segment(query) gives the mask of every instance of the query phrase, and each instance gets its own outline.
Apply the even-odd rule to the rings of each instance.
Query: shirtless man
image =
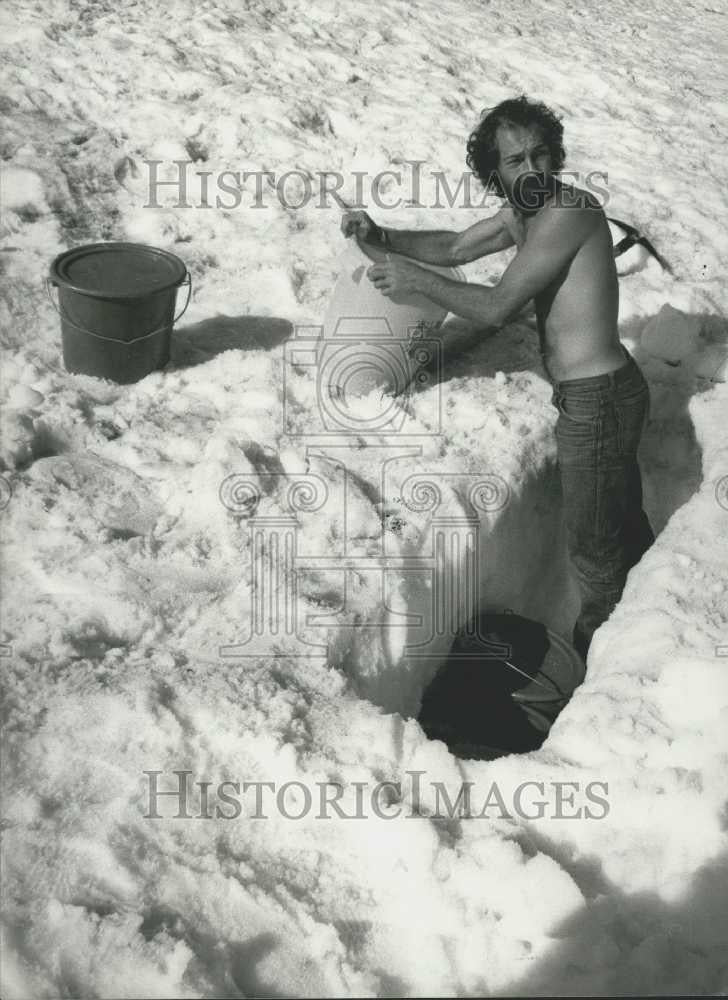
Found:
[[[627,573],[655,539],[642,506],[641,478],[636,453],[649,410],[649,389],[635,361],[620,343],[617,324],[618,283],[609,228],[604,213],[591,195],[560,183],[554,175],[564,166],[563,126],[547,106],[520,98],[503,102],[484,116],[468,142],[467,163],[486,187],[507,199],[501,211],[461,232],[392,230],[379,227],[364,211],[345,212],[342,231],[395,253],[386,262],[369,267],[369,278],[386,297],[415,292],[482,327],[501,326],[534,299],[544,366],[553,387],[552,400],[558,411],[556,437],[570,559],[580,586],[581,608],[573,633],[573,643],[585,659],[594,631],[608,617],[621,596]],[[518,251],[496,286],[489,287],[450,280],[397,255],[446,266],[466,263],[513,246]]]

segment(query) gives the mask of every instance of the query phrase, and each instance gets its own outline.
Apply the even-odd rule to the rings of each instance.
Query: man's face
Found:
[[[505,194],[509,201],[519,209],[524,210],[524,200],[535,206],[538,200],[536,196],[531,200],[517,181],[520,175],[535,172],[543,175],[548,183],[552,179],[550,151],[539,128],[513,125],[500,125],[496,132],[496,140],[499,152],[498,174]]]

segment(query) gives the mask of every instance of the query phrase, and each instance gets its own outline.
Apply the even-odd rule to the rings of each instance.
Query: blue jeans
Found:
[[[602,375],[553,383],[552,402],[560,412],[556,426],[557,456],[561,479],[569,556],[579,584],[581,608],[573,633],[573,644],[585,659],[594,632],[609,616],[621,596],[629,569],[636,564],[654,541],[654,535],[642,505],[642,486],[636,451],[649,413],[649,388],[638,366],[626,349],[622,348],[626,358],[625,364],[615,371]]]

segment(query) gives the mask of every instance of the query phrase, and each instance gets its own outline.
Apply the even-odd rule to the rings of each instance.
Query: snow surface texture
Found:
[[[3,338],[4,732],[3,996],[321,996],[713,992],[726,990],[728,731],[726,352],[726,201],[725,16],[717,8],[673,0],[640,12],[627,3],[362,3],[104,2],[3,4],[2,193]],[[342,252],[336,207],[251,207],[254,181],[237,210],[176,208],[169,190],[147,209],[145,160],[194,160],[194,170],[366,170],[370,176],[416,158],[455,181],[464,167],[464,141],[481,108],[521,92],[544,99],[565,116],[569,169],[609,171],[610,212],[644,229],[675,268],[673,280],[654,261],[622,279],[621,334],[650,381],[652,410],[642,449],[646,503],[659,539],[629,576],[623,600],[592,643],[586,679],[539,752],[489,763],[457,761],[409,717],[436,662],[407,660],[398,612],[427,607],[427,573],[378,573],[389,557],[421,551],[433,506],[379,519],[417,471],[442,485],[440,512],[464,516],[469,486],[485,474],[506,493],[487,493],[478,511],[483,601],[532,615],[567,635],[576,605],[565,570],[554,464],[553,411],[528,314],[447,364],[443,378],[402,402],[404,456],[383,483],[381,449],[310,448],[316,384],[303,370],[284,391],[285,344],[294,328],[320,325]],[[42,291],[50,259],[69,246],[106,239],[141,241],[173,250],[191,271],[195,295],[177,333],[171,369],[127,388],[63,371],[57,317]],[[167,789],[174,769],[189,769],[195,781],[340,781],[351,814],[355,782],[401,781],[404,800],[399,819],[292,821],[269,807],[267,820],[149,819],[144,770],[160,770]],[[219,656],[250,635],[254,582],[248,514],[289,516],[288,482],[304,482],[294,515],[302,569],[295,612],[317,615],[306,641],[328,644],[329,657],[302,659],[296,637],[263,635],[249,659]],[[467,779],[479,804],[495,782],[507,806],[521,781],[543,782],[549,806],[540,820],[491,808],[486,819],[436,819],[425,795],[413,820],[406,773],[414,770],[455,795]],[[603,819],[554,819],[552,782],[608,782],[609,813]],[[423,176],[422,204],[372,213],[389,226],[464,228],[482,209],[431,209],[432,183]],[[468,280],[493,281],[508,260],[505,254],[468,266]],[[315,564],[315,556],[344,557],[343,541],[368,569]],[[443,565],[457,577],[462,564],[452,550]],[[446,418],[433,433],[435,393]]]

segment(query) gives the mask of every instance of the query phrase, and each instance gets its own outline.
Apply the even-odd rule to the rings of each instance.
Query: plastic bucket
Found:
[[[414,365],[408,358],[408,351],[415,337],[422,342],[422,351],[434,350],[438,346],[427,341],[447,316],[449,311],[416,292],[387,298],[368,279],[366,272],[373,263],[381,263],[389,256],[383,249],[360,242],[352,237],[341,260],[341,270],[323,321],[323,336],[319,352],[319,366],[326,360],[326,386],[333,394],[344,393],[362,394],[377,387],[396,394],[404,389],[413,375]],[[456,280],[465,281],[465,276],[459,268],[446,267],[412,261],[420,266]],[[406,260],[411,258],[391,253]]]
[[[47,286],[50,298],[60,315],[64,365],[69,372],[96,376],[124,384],[132,383],[163,367],[169,359],[171,334],[174,324],[186,310],[190,298],[191,281],[184,263],[172,253],[140,244],[118,242],[91,244],[74,248],[57,256],[51,266]],[[186,302],[180,313],[175,316],[177,289],[187,284]],[[58,289],[58,304],[53,299],[52,286]]]

